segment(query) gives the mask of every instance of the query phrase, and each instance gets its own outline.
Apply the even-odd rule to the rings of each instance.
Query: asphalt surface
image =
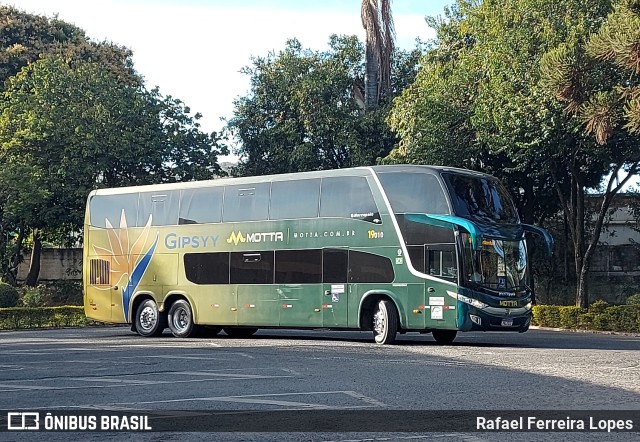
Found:
[[[450,424],[459,410],[471,410],[478,413],[520,411],[526,416],[533,410],[636,410],[635,428],[640,430],[640,336],[532,330],[524,334],[498,333],[460,333],[452,346],[438,346],[430,335],[401,334],[395,346],[375,346],[369,333],[285,330],[261,330],[251,339],[232,339],[223,334],[213,338],[177,339],[167,334],[158,338],[141,338],[124,327],[89,328],[0,332],[0,409],[15,412],[56,410],[71,413],[80,411],[151,413],[151,423],[156,429],[174,421],[179,431],[147,432],[0,432],[0,441],[45,440],[315,440],[329,441],[436,440],[440,441],[561,440],[575,441],[606,440],[640,440],[640,433],[564,432],[540,433],[436,431],[428,433],[404,432],[327,432],[261,433],[240,431],[223,433],[183,432],[186,420],[195,430],[207,428],[213,418],[207,414],[213,411],[240,414],[258,410],[312,410],[295,418],[350,419],[353,411],[420,410],[440,412],[442,421]],[[246,428],[262,423],[252,414]],[[322,413],[344,411],[344,417]]]

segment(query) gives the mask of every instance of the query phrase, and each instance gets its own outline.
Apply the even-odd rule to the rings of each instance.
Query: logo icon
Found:
[[[39,419],[39,412],[9,412],[7,416],[7,430],[39,430],[40,426]]]
[[[246,241],[244,236],[241,231],[238,231],[238,233],[232,232],[229,238],[227,239],[227,243],[231,244],[232,242],[234,245],[238,245],[238,243],[243,243]]]

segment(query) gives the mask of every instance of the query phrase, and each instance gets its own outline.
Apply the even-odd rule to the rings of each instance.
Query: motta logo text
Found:
[[[236,245],[247,242],[250,243],[273,242],[280,242],[284,241],[284,236],[283,232],[263,232],[249,233],[245,235],[240,231],[236,232],[232,232],[227,240],[227,243]]]

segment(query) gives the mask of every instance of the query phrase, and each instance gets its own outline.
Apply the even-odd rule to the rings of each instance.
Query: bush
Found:
[[[578,320],[580,314],[583,313],[583,309],[575,306],[563,306],[559,308],[560,327],[570,329],[574,329],[578,328],[579,321]]]
[[[613,306],[601,301],[596,301],[587,310],[571,306],[537,305],[533,307],[533,316],[532,325],[554,328],[579,329],[626,332],[640,332],[640,305],[619,305]]]
[[[77,281],[64,279],[60,280],[54,281],[46,287],[47,295],[45,298],[45,305],[48,306],[77,305],[83,305],[83,300],[82,285],[80,281]]]
[[[19,307],[0,309],[0,329],[19,329],[49,327],[58,327],[79,326],[96,325],[95,321],[87,319],[84,313],[84,308],[79,306],[61,306],[58,307],[23,308]]]
[[[29,307],[31,308],[44,306],[44,294],[42,289],[42,285],[37,287],[27,287],[23,288],[23,293],[21,297],[19,302],[22,307]]]
[[[0,282],[0,308],[15,307],[18,302],[19,296],[18,292],[16,288],[4,282]]]
[[[626,302],[627,305],[640,305],[640,293],[629,296],[627,299]]]
[[[593,313],[597,315],[600,314],[604,313],[604,312],[609,305],[606,301],[598,300],[591,304],[588,309],[590,313]]]

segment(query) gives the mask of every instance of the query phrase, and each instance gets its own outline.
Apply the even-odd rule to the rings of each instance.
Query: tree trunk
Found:
[[[38,281],[40,269],[42,247],[42,243],[40,237],[40,232],[37,228],[33,230],[33,244],[31,256],[30,263],[29,271],[25,281],[25,285],[31,287],[35,287]]]
[[[365,50],[365,58],[366,62],[365,69],[365,110],[369,111],[376,108],[378,103],[378,64],[377,55],[374,49],[367,43]]]
[[[25,233],[25,229],[22,225],[18,229],[18,234],[16,238],[13,246],[13,250],[10,254],[8,261],[8,265],[7,270],[5,275],[6,281],[8,284],[15,286],[17,285],[17,270],[22,258],[21,254],[22,250],[22,244],[24,237]],[[9,244],[6,245],[9,247]]]

